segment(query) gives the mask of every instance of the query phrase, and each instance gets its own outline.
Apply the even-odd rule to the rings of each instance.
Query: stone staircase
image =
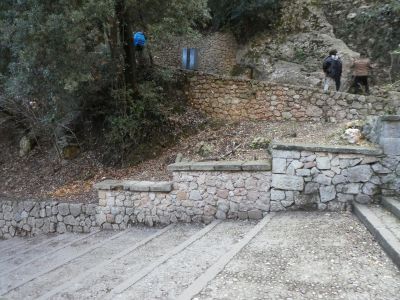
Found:
[[[189,299],[347,299],[351,297],[361,298],[366,294],[386,295],[390,299],[394,299],[398,292],[398,271],[363,226],[350,214],[308,212],[270,213],[260,221],[215,221],[208,225],[194,224],[176,224],[160,228],[136,226],[121,232],[107,231],[93,231],[88,234],[77,234],[67,233],[61,236],[51,235],[28,238],[17,238],[0,242],[0,299]]]
[[[369,230],[396,265],[400,268],[400,198],[396,197],[383,197],[382,201],[382,205],[373,205],[367,206],[355,203],[354,206],[354,211],[361,221],[367,228]]]

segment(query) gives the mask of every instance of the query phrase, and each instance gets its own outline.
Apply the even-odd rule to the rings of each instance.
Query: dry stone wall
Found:
[[[393,165],[392,157],[385,156],[380,149],[353,147],[332,147],[297,145],[274,145],[272,151],[272,167],[268,161],[242,162],[208,162],[178,163],[168,166],[173,176],[172,181],[163,183],[123,181],[107,181],[98,185],[100,201],[96,223],[107,229],[122,229],[134,223],[144,223],[150,226],[157,223],[166,224],[177,222],[210,222],[215,219],[259,219],[269,212],[303,209],[307,208],[332,211],[350,210],[352,202],[367,203],[379,202],[382,194],[386,195],[399,193],[397,170],[400,170],[399,164],[400,156]]]
[[[97,204],[84,204],[62,203],[51,201],[35,202],[37,201],[18,201],[14,200],[0,199],[0,239],[6,239],[17,235],[22,236],[27,236],[39,234],[74,232],[90,232],[91,228],[96,227],[96,212]]]
[[[381,164],[382,150],[346,148],[340,148],[293,145],[275,145],[272,151],[273,160],[271,202],[277,210],[283,210],[289,208],[316,207],[321,210],[345,210],[353,202],[368,204],[379,201],[381,193],[381,186],[383,178],[391,171]]]
[[[158,183],[151,182],[115,181],[106,181],[98,185],[100,202],[99,211],[97,218],[97,223],[107,229],[123,229],[130,224],[139,223],[144,223],[151,226],[156,223],[167,224],[177,222],[203,222],[208,223],[215,219],[239,218],[244,219],[260,219],[269,209],[271,173],[271,167],[269,162],[256,161],[256,162],[194,163],[171,164],[170,169],[173,173],[173,181]]]
[[[283,121],[287,120],[296,121],[326,121],[333,122],[347,120],[353,120],[370,115],[383,115],[387,112],[399,110],[400,104],[381,98],[335,92],[325,94],[320,90],[280,84],[242,79],[237,79],[196,72],[187,72],[188,76],[187,94],[190,104],[194,107],[217,119],[232,120],[256,120]]]

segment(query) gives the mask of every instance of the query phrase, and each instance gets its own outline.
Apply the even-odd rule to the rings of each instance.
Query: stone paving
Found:
[[[287,212],[268,215],[260,222],[238,221],[215,221],[209,225],[178,224],[160,228],[134,227],[122,232],[104,231],[95,231],[89,234],[71,234],[44,236],[33,238],[17,238],[0,242],[0,299],[307,299],[397,299],[400,292],[400,273],[362,224],[351,214],[311,212]]]

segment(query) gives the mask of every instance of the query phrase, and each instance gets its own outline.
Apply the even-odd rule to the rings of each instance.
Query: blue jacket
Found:
[[[134,46],[145,46],[146,42],[146,38],[144,34],[141,32],[136,32],[134,35]]]

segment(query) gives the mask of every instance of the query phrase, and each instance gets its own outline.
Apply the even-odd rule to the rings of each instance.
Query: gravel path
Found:
[[[229,263],[225,269],[198,295],[196,299],[351,299],[397,299],[400,292],[400,273],[362,225],[352,215],[309,213],[287,213],[277,215],[247,247]]]

